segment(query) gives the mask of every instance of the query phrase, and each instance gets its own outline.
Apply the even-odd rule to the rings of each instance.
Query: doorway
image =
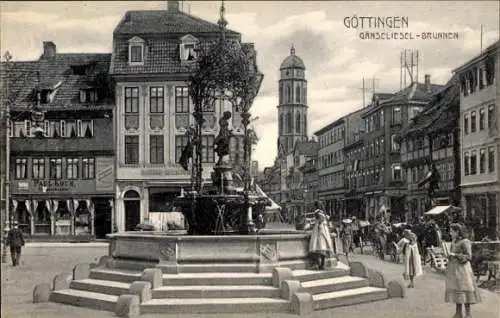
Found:
[[[132,231],[135,229],[136,225],[140,223],[140,200],[126,200],[128,201],[124,201],[125,209],[125,231]]]
[[[100,199],[94,199],[93,201],[95,209],[95,218],[94,222],[95,230],[95,234],[96,238],[101,239],[105,239],[107,234],[112,233],[112,226],[111,221],[112,215],[112,211],[111,207],[109,203],[109,199],[104,199],[98,198]]]

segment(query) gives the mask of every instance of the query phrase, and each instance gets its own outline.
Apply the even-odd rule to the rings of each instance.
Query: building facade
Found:
[[[10,150],[10,213],[12,220],[18,221],[23,232],[34,239],[48,238],[56,239],[87,239],[95,237],[104,238],[106,234],[112,232],[114,196],[114,190],[113,93],[108,77],[111,54],[58,54],[54,42],[43,42],[44,51],[39,60],[31,62],[16,62],[9,71],[16,79],[9,91],[11,95],[9,132]]]
[[[168,1],[168,10],[127,12],[115,30],[113,37],[113,57],[110,72],[116,83],[116,114],[115,129],[117,137],[116,151],[117,180],[115,189],[117,225],[120,231],[133,229],[137,224],[148,220],[156,212],[166,212],[175,210],[173,203],[176,196],[180,195],[183,189],[190,190],[191,172],[183,170],[178,163],[183,149],[189,140],[186,134],[187,128],[195,124],[193,115],[194,107],[189,96],[187,82],[200,47],[208,47],[221,36],[221,29],[219,25],[203,20],[180,11],[178,1]],[[214,140],[218,133],[217,120],[225,110],[232,112],[232,129],[236,137],[232,139],[231,150],[232,162],[243,163],[243,144],[242,140],[243,130],[239,108],[234,110],[228,100],[220,99],[204,111],[205,124],[202,137],[203,179],[208,181],[214,164],[217,159],[213,147]],[[255,55],[253,44],[241,43],[241,34],[230,30],[225,30],[225,36],[228,41],[238,41],[245,52]]]
[[[319,180],[319,200],[324,203],[326,212],[333,218],[341,220],[345,215],[345,168],[344,161],[345,131],[346,127],[344,118],[340,118],[324,127],[314,133],[317,137],[319,142],[318,158],[317,163],[317,172]]]
[[[277,161],[273,166],[265,168],[262,174],[262,177],[259,184],[264,192],[275,202],[281,202],[281,185],[280,166]]]
[[[359,219],[365,219],[363,193],[361,186],[361,172],[364,166],[364,159],[362,152],[364,141],[363,142],[364,126],[362,116],[364,109],[363,108],[344,116],[345,136],[344,157],[345,193],[344,191],[345,202],[345,213],[349,216],[355,216]]]
[[[315,202],[320,201],[319,194],[319,178],[317,168],[317,156],[313,156],[308,158],[304,165],[303,165],[298,169],[302,175],[303,182],[304,188],[303,196],[304,200],[303,210],[305,213],[309,213],[315,210]]]
[[[310,168],[305,166],[317,161],[317,155],[319,147],[319,143],[315,141],[312,140],[308,141],[297,141],[293,150],[287,157],[287,166],[288,168],[286,178],[287,199],[285,203],[285,206],[289,215],[295,217],[304,213],[309,213],[313,202],[307,201],[311,195],[316,198],[317,186],[317,182],[312,184],[306,183],[305,176],[305,172],[309,173],[308,178],[313,179],[317,178],[316,171],[312,171],[312,174]]]
[[[365,187],[364,198],[367,218],[373,218],[382,212],[396,222],[404,219],[405,211],[405,197],[406,193],[405,176],[401,163],[401,148],[398,137],[416,115],[427,106],[432,97],[442,86],[431,84],[430,75],[426,75],[424,84],[415,82],[395,94],[374,94],[371,105],[362,115],[365,128],[363,152],[365,164],[361,179],[361,187]]]
[[[462,204],[466,218],[477,218],[482,226],[490,229],[490,238],[499,231],[500,195],[500,163],[498,159],[500,152],[500,126],[498,104],[500,89],[500,81],[498,80],[500,72],[500,41],[496,41],[478,56],[458,68],[454,71],[460,81],[460,123],[461,159],[463,166],[461,178],[462,198]]]
[[[402,165],[406,175],[407,192],[405,201],[406,207],[405,222],[414,222],[439,202],[456,206],[460,205],[460,178],[461,170],[460,166],[459,119],[460,104],[458,78],[455,76],[446,84],[444,89],[435,94],[428,107],[416,116],[402,134],[401,143],[401,153]],[[432,164],[436,167],[438,175],[438,187],[430,193],[428,180],[432,177]]]

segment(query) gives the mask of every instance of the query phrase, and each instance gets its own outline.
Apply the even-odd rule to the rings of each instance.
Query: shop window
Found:
[[[46,201],[33,201],[34,214],[35,234],[45,234],[49,235],[51,232],[51,223],[50,212],[47,208]]]
[[[86,201],[81,200],[83,201],[78,201],[76,202],[75,211],[75,234],[77,235],[86,234],[90,234],[90,219],[91,217]]]
[[[71,233],[71,214],[69,210],[65,201],[58,201],[58,206],[56,210],[55,217],[56,223],[55,225],[56,235],[70,235]]]

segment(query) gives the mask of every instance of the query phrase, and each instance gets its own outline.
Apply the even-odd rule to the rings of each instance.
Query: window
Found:
[[[139,136],[125,136],[125,164],[135,164],[139,163]]]
[[[399,164],[393,164],[392,167],[392,176],[394,181],[401,181],[402,179],[402,174],[401,165]]]
[[[464,127],[463,127],[464,129],[464,133],[466,136],[469,132],[469,118],[467,113],[465,113],[464,116],[464,125],[463,123]]]
[[[481,174],[486,172],[486,149],[482,148],[484,149],[480,149],[479,162],[479,173]]]
[[[150,163],[155,164],[163,164],[164,162],[164,140],[163,135],[151,135],[150,138]]]
[[[43,124],[43,131],[44,131],[43,133],[44,137],[49,137],[50,133],[50,128],[49,121],[47,120],[45,120]]]
[[[135,45],[130,45],[129,51],[130,57],[130,63],[143,63],[143,45],[141,44],[133,44]]]
[[[187,144],[189,140],[187,136],[176,136],[175,139],[176,158],[176,163],[178,163],[181,156],[182,152],[184,148]]]
[[[151,87],[150,90],[150,113],[163,113],[164,111],[164,92],[163,87]]]
[[[32,161],[32,178],[35,180],[45,179],[45,162],[44,158],[33,158]]]
[[[488,86],[493,84],[495,75],[495,58],[493,55],[486,60],[485,65],[486,79],[486,83]]]
[[[392,119],[392,124],[401,123],[401,108],[399,107],[395,107],[393,108]]]
[[[380,112],[380,126],[383,127],[384,127],[385,123],[384,112],[383,108]]]
[[[400,145],[397,140],[397,136],[396,135],[392,135],[391,138],[391,146],[392,144],[391,148],[393,152],[399,152],[400,150]]]
[[[485,109],[483,108],[482,107],[479,111],[479,131],[481,131],[485,129]]]
[[[66,175],[67,179],[77,179],[78,177],[78,161],[80,161],[76,158],[66,158]]]
[[[479,88],[480,90],[484,88],[486,83],[485,78],[485,72],[483,67],[480,67],[479,70]]]
[[[196,48],[196,44],[194,43],[184,43],[180,45],[180,49],[181,59],[183,61],[192,61],[196,60],[197,56]]]
[[[207,163],[211,163],[215,162],[215,157],[213,145],[214,143],[214,136],[202,136],[202,162]]]
[[[24,121],[17,121],[13,122],[13,137],[26,137],[26,131],[25,133],[26,126]]]
[[[300,133],[300,127],[301,129],[300,120],[300,115],[298,112],[296,115],[296,124],[295,122],[296,133]]]
[[[27,177],[27,159],[25,158],[17,158],[15,161],[15,175],[16,179],[20,180],[28,178]]]
[[[490,130],[494,128],[495,120],[494,122],[495,114],[495,104],[493,104],[488,106],[488,116],[487,114],[488,129],[490,129]]]
[[[470,159],[469,154],[468,152],[464,152],[464,164],[463,162],[464,168],[464,175],[466,176],[470,174]]]
[[[476,131],[476,124],[477,126],[476,119],[476,111],[472,111],[471,114],[471,133],[475,133]]]
[[[94,179],[95,177],[95,159],[93,158],[82,158],[82,179]]]
[[[24,122],[25,126],[25,130],[26,136],[31,137],[32,135],[31,130],[31,126],[32,122],[29,120],[25,120]]]
[[[98,100],[98,95],[97,91],[93,90],[89,90],[88,92],[87,90],[88,98],[89,102],[97,102]]]
[[[77,125],[77,133],[79,137],[90,138],[94,137],[93,136],[93,121],[91,120],[78,120]]]
[[[62,179],[62,159],[58,158],[51,158],[50,161],[49,169],[50,173],[50,179]]]
[[[471,175],[475,175],[477,172],[477,150],[476,152],[475,150],[471,152],[470,161],[470,173]]]
[[[495,171],[495,148],[493,147],[489,147],[488,150],[488,170],[490,173]]]
[[[139,88],[137,87],[125,87],[125,113],[138,113],[139,111]]]
[[[78,136],[77,129],[77,125],[75,120],[67,120],[65,123],[65,133],[64,137],[73,138],[77,137]],[[62,130],[61,131],[62,133]]]
[[[296,102],[299,103],[301,102],[301,96],[300,92],[301,90],[299,85],[297,85],[296,90]]]
[[[189,111],[189,100],[188,87],[176,87],[175,94],[175,107],[176,113],[188,113]]]

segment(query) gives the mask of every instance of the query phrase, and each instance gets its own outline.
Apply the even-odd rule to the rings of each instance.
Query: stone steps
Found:
[[[258,273],[258,268],[255,264],[229,263],[221,263],[205,264],[199,263],[201,264],[184,264],[176,266],[174,270],[180,273],[210,273],[231,272],[236,273],[240,272],[247,273]],[[158,265],[155,267],[161,269],[163,273],[172,273],[172,269],[167,265]]]
[[[113,268],[95,268],[90,271],[89,278],[99,280],[115,281],[118,282],[131,283],[135,281],[140,280],[142,272],[137,270],[132,270]]]
[[[347,276],[349,275],[349,271],[344,269],[335,269],[331,270],[326,270],[322,271],[312,270],[295,270],[292,272],[295,279],[301,282],[311,281],[331,278]]]
[[[118,296],[80,290],[72,289],[63,289],[61,290],[53,291],[50,295],[50,301],[64,304],[95,309],[99,310],[110,311],[114,312],[116,307]]]
[[[301,292],[306,292],[312,295],[328,293],[341,291],[354,289],[369,286],[369,282],[364,278],[349,276],[341,276],[343,277],[338,277],[323,279],[308,281],[301,283]]]
[[[163,286],[153,290],[152,295],[153,299],[180,298],[198,298],[202,299],[211,298],[280,298],[280,289],[272,286],[256,285],[212,285],[204,286],[197,285],[199,286]]]
[[[127,294],[129,290],[131,283],[126,283],[106,280],[88,279],[83,279],[81,280],[75,280],[71,282],[70,287],[72,289],[86,291],[111,295],[119,296],[123,294]]]
[[[272,285],[272,274],[270,273],[259,274],[255,273],[241,273],[220,272],[216,273],[192,273],[170,274],[163,274],[163,286],[183,286],[216,285]]]
[[[318,310],[335,307],[351,305],[387,299],[388,295],[387,289],[383,288],[372,287],[366,286],[367,287],[356,288],[338,291],[316,294],[312,295],[314,310]]]
[[[207,298],[201,299],[195,298],[173,299],[153,299],[141,304],[141,314],[151,314],[155,313],[162,314],[167,313],[171,314],[178,313],[187,313],[191,314],[196,313],[204,314],[209,313],[246,313],[265,312],[267,313],[290,312],[290,304],[288,300],[261,297],[259,298]]]

